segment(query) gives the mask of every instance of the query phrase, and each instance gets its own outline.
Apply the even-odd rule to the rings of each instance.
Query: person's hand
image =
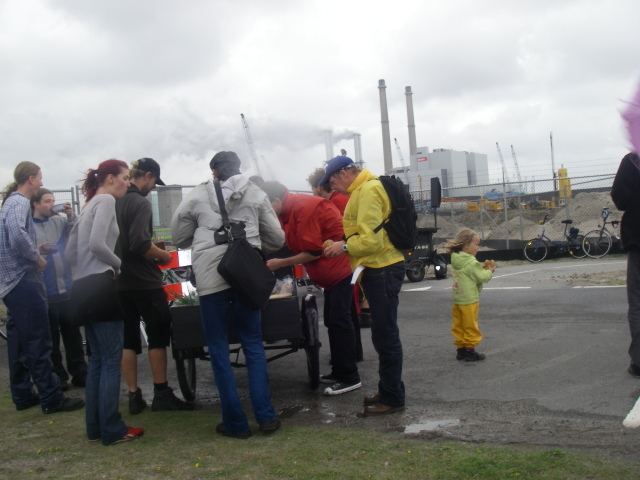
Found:
[[[47,245],[51,245],[50,244],[49,242],[45,242],[37,246],[38,251],[40,255],[46,255],[49,253],[45,250],[48,248],[43,246]]]
[[[162,250],[161,251],[161,252],[157,258],[155,258],[155,260],[157,264],[162,266],[167,265],[173,260],[173,258],[169,252]]]
[[[492,273],[495,272],[496,268],[497,267],[493,266],[488,268],[490,269],[488,270],[491,270]]]
[[[272,258],[274,259],[271,259],[266,262],[266,266],[272,271],[274,271],[285,266],[284,263],[283,259],[276,258]]]
[[[36,263],[36,271],[37,273],[41,273],[45,270],[47,263],[47,262],[44,257],[40,256],[39,257]]]
[[[67,217],[68,220],[74,219],[75,215],[71,206],[70,202],[65,202],[64,204],[64,208],[63,212]]]
[[[346,243],[343,241],[337,241],[325,248],[323,252],[326,257],[338,257],[344,254],[343,245]]]

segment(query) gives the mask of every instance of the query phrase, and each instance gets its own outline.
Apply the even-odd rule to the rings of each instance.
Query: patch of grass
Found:
[[[254,435],[250,440],[229,439],[215,434],[215,425],[221,420],[218,411],[197,410],[192,412],[145,412],[134,417],[124,415],[125,423],[145,427],[145,435],[139,440],[109,447],[87,442],[84,432],[84,410],[44,417],[38,407],[17,413],[5,389],[0,396],[0,413],[3,423],[0,445],[4,456],[0,466],[0,478],[22,479],[95,478],[134,480],[170,478],[180,480],[200,478],[251,479],[452,479],[589,479],[612,480],[639,478],[640,464],[618,461],[596,457],[521,446],[504,447],[443,443],[403,438],[395,434],[381,434],[361,429],[340,429],[329,426],[288,427],[285,420],[282,430],[272,435],[263,435],[253,425]]]

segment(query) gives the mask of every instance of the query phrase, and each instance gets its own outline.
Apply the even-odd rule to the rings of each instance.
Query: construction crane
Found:
[[[518,181],[518,189],[522,191],[522,181],[519,168],[515,151],[513,145],[511,145],[511,150],[514,163],[517,177]]]
[[[394,138],[396,148],[400,162],[403,168],[403,171],[405,179],[406,184],[408,187],[410,183],[407,168],[402,154],[397,138]]]
[[[500,148],[498,142],[496,142],[496,145],[499,158],[501,163],[503,175],[503,182],[504,182],[507,176],[507,171],[504,159]]]
[[[255,174],[262,176],[261,171],[259,167],[257,156],[254,147],[252,137],[250,132],[249,127],[243,114],[241,113],[242,124],[244,129],[245,137],[249,151],[253,164],[255,170]]]

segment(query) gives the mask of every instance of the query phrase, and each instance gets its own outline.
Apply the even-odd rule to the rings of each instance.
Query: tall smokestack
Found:
[[[354,152],[355,160],[354,158],[355,163],[359,165],[362,169],[363,165],[362,153],[361,144],[361,136],[358,132],[353,134],[354,146]]]
[[[332,131],[330,130],[325,130],[324,133],[324,140],[326,152],[326,161],[330,160],[334,157],[333,152],[333,140]]]
[[[412,156],[416,156],[417,147],[415,129],[415,124],[413,107],[411,86],[406,86],[405,89],[407,112],[408,126],[410,154]]]
[[[384,166],[384,173],[391,172],[393,167],[392,161],[390,137],[388,113],[386,94],[386,87],[384,79],[380,79],[379,82],[380,104],[381,112],[382,138],[383,142]]]

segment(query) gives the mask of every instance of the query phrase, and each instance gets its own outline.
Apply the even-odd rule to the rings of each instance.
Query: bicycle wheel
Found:
[[[599,230],[594,230],[587,233],[584,237],[583,244],[583,248],[586,255],[592,258],[601,258],[609,252],[612,244],[611,236],[605,231]]]
[[[570,255],[575,258],[584,258],[586,255],[583,245],[584,243],[584,235],[577,235],[575,239],[568,239],[568,250]]]
[[[197,358],[190,353],[187,349],[174,349],[173,354],[176,366],[176,370],[179,386],[185,400],[190,402],[195,400],[197,383],[196,370],[196,362]]]
[[[543,261],[546,257],[548,253],[548,248],[546,244],[543,239],[538,237],[527,241],[523,250],[525,258],[531,262],[539,262]]]

